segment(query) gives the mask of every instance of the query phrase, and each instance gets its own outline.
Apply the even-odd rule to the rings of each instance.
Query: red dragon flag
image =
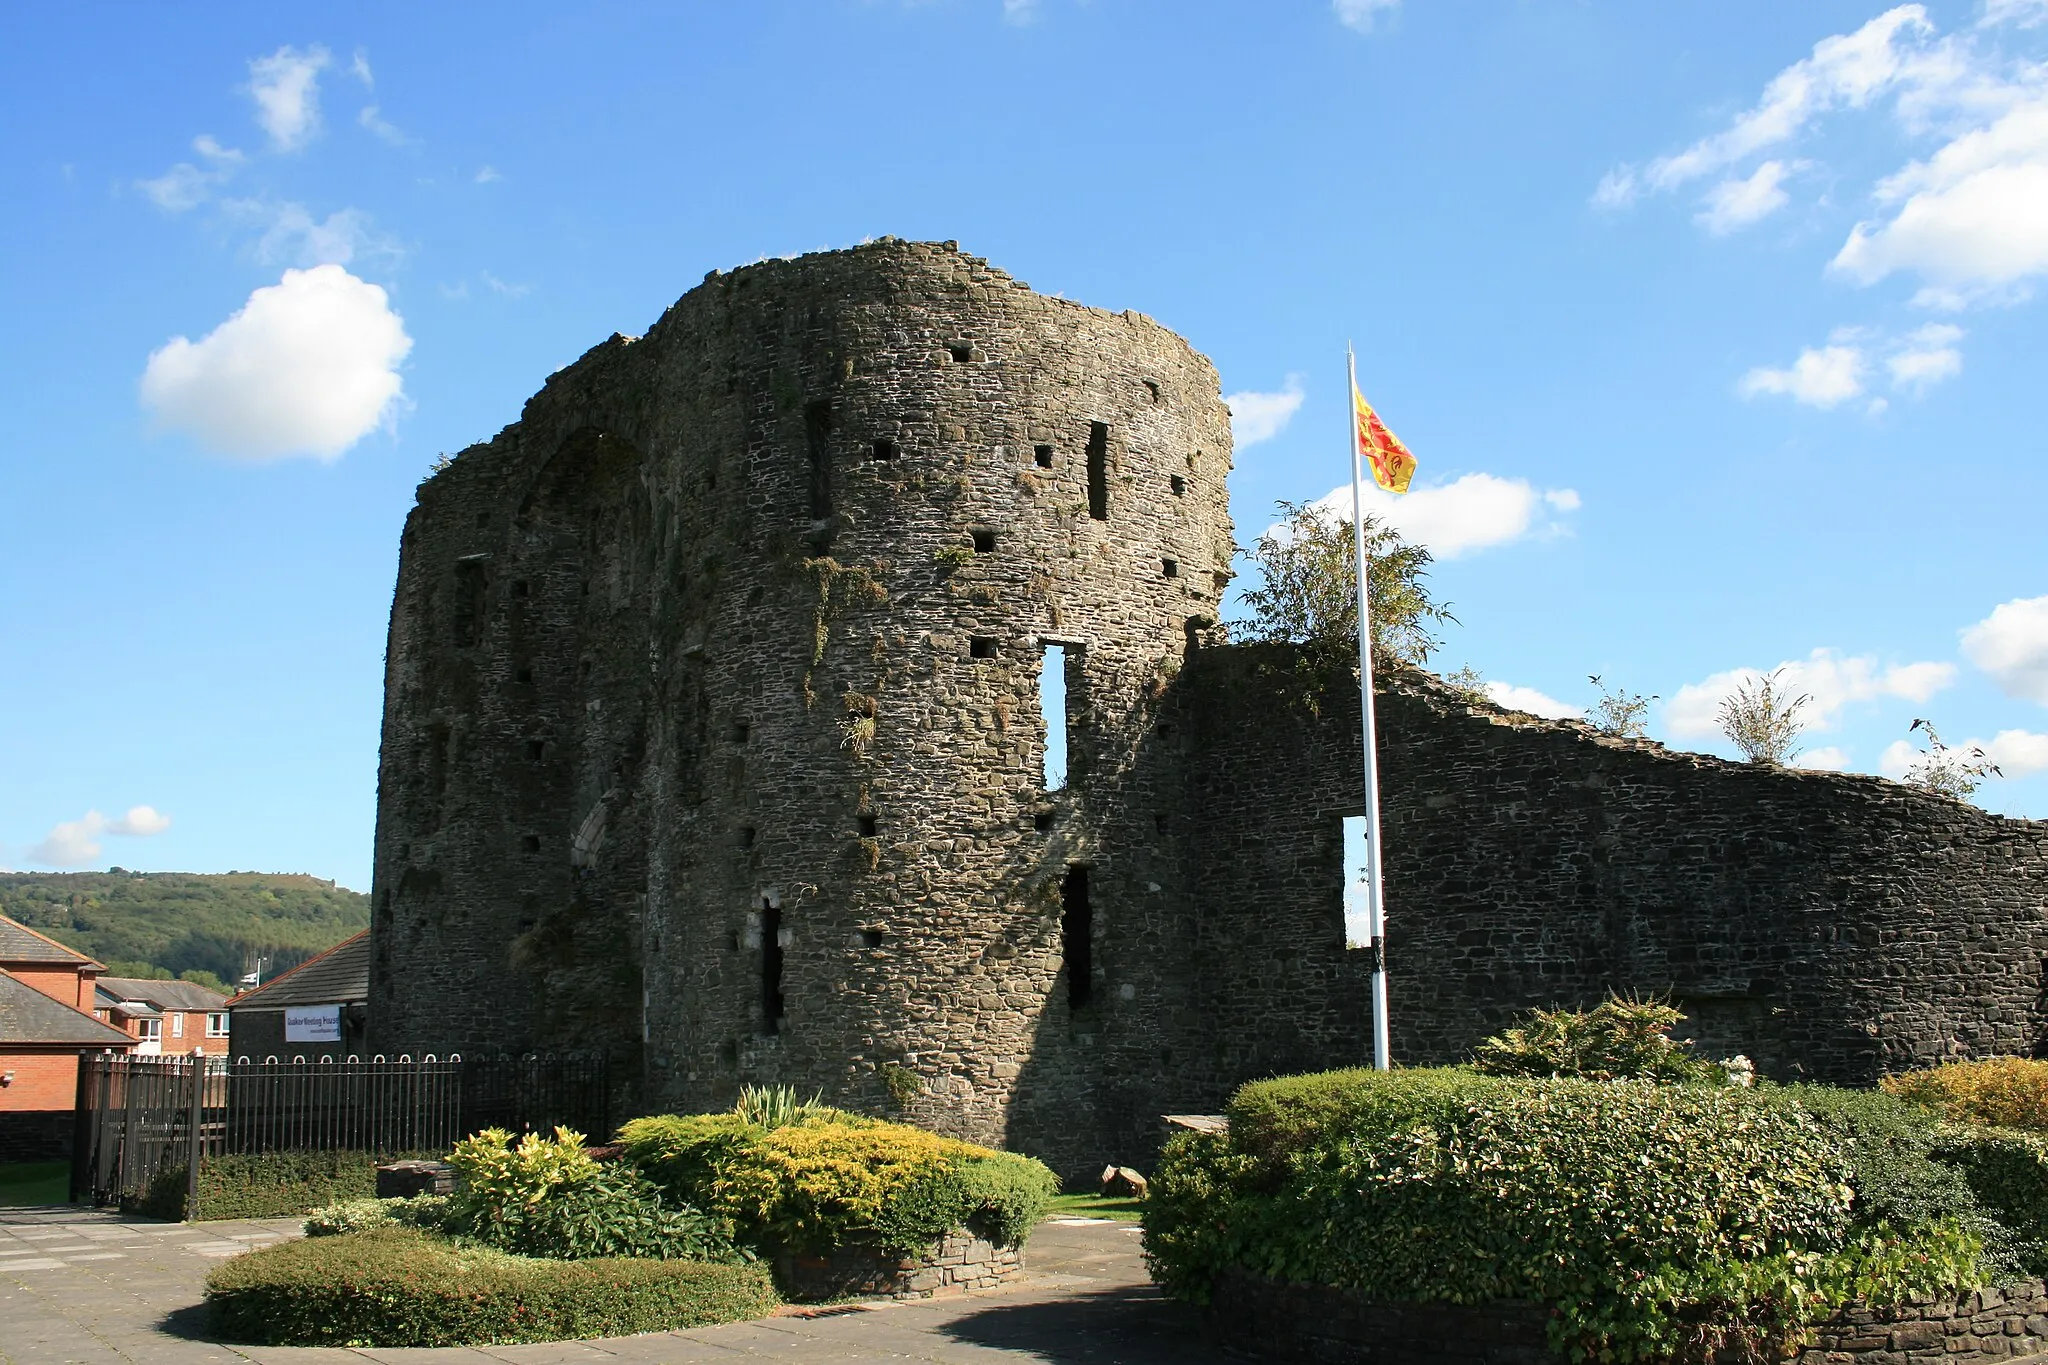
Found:
[[[1417,464],[1416,459],[1402,442],[1391,432],[1353,383],[1356,440],[1359,454],[1370,469],[1377,486],[1396,494],[1406,493]]]

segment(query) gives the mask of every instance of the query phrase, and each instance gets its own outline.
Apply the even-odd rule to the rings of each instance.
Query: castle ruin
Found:
[[[389,641],[375,858],[371,1042],[378,1051],[607,1047],[640,1110],[723,1107],[745,1083],[776,1084],[1044,1157],[1063,1173],[1149,1150],[1162,1112],[1213,1108],[1244,1079],[1367,1059],[1366,954],[1344,945],[1341,824],[1358,811],[1356,674],[1299,649],[1223,644],[1214,623],[1232,567],[1229,418],[1210,362],[1152,320],[1046,297],[952,245],[885,241],[710,275],[638,339],[615,336],[551,377],[514,424],[425,481],[404,532]],[[1748,1053],[1766,1074],[1852,1081],[1945,1056],[2035,1051],[2048,1024],[2048,830],[1875,778],[1758,769],[1502,711],[1412,672],[1383,680],[1381,709],[1394,1051],[1405,1062],[1455,1059],[1519,1011],[1628,989],[1671,993],[1709,1051]],[[1065,699],[1041,713],[1047,668]],[[1045,760],[1064,735],[1065,782]]]

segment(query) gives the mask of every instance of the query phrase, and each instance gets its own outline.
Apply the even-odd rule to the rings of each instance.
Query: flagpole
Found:
[[[1367,848],[1366,888],[1368,941],[1372,955],[1371,1002],[1375,1069],[1390,1070],[1389,1030],[1384,933],[1382,870],[1368,564],[1364,527],[1363,460],[1358,428],[1355,355],[1347,342],[1348,393],[1344,396],[1352,461],[1353,518],[1361,693],[1364,792]]]

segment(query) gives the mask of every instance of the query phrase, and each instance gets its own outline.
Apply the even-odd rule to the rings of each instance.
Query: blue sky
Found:
[[[1240,424],[1233,504],[1244,543],[1269,524],[1275,499],[1317,499],[1344,481],[1343,346],[1356,343],[1362,387],[1422,461],[1416,491],[1388,513],[1440,553],[1435,582],[1460,617],[1437,664],[1476,666],[1502,696],[1539,709],[1587,705],[1590,673],[1658,699],[1652,734],[1719,753],[1712,706],[1745,671],[1781,666],[1815,701],[1809,761],[1896,774],[1913,717],[1989,746],[2008,773],[1977,796],[1991,810],[2048,817],[2048,466],[2039,411],[2048,271],[2048,0],[1945,4],[1372,0],[1257,5],[1129,0],[773,0],[748,6],[76,5],[13,11],[0,61],[8,213],[0,218],[0,348],[11,422],[0,463],[0,866],[298,870],[368,884],[384,632],[403,516],[429,463],[506,425],[547,374],[614,331],[637,333],[709,270],[883,235],[956,240],[1047,292],[1156,316],[1217,361]]]

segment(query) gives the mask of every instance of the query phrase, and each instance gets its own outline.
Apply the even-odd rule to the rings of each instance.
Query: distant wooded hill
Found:
[[[108,965],[111,975],[215,977],[231,986],[252,956],[266,956],[265,980],[368,926],[369,896],[308,875],[230,872],[226,874],[138,873],[115,868],[103,873],[0,873],[0,912]]]

